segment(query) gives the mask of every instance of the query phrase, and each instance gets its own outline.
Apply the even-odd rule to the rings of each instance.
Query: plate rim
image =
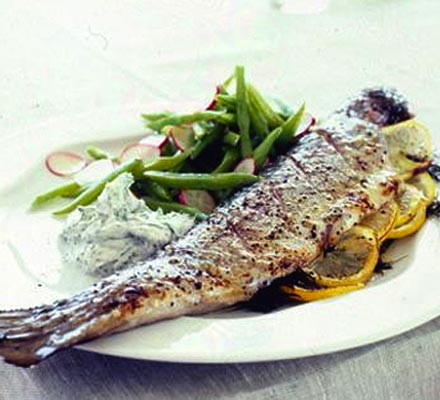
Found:
[[[181,352],[160,354],[160,350],[142,354],[134,354],[117,346],[111,345],[113,338],[119,338],[129,333],[122,333],[76,346],[77,349],[103,354],[141,360],[189,363],[206,363],[259,362],[292,359],[331,353],[363,346],[382,341],[415,328],[439,316],[440,312],[440,297],[438,302],[409,320],[405,319],[396,324],[389,326],[382,330],[378,330],[375,334],[367,334],[356,342],[350,341],[346,343],[345,341],[330,343],[320,348],[302,350],[288,349],[273,351],[265,350],[258,354],[254,353],[235,353],[228,356],[222,356],[216,353],[207,358],[204,352],[188,352],[185,357]],[[67,121],[97,118],[105,113],[110,113],[116,110],[120,111],[122,107],[104,107],[78,114],[64,115],[38,123],[39,129],[56,129],[58,125],[66,124]],[[440,224],[429,221],[422,230],[422,235],[418,234],[417,241],[428,236],[429,230],[436,229],[440,231]],[[135,110],[139,111],[140,104],[122,106],[126,112],[131,113]],[[350,296],[356,296],[362,292],[367,294],[369,287],[361,291],[339,298],[344,304]],[[179,104],[176,102],[161,100],[157,104]],[[330,299],[318,303],[325,304],[331,304],[336,299]],[[193,319],[198,317],[181,317],[180,321]],[[150,329],[149,326],[135,329],[139,332],[143,329]],[[16,135],[10,135],[5,139],[13,140]],[[176,323],[179,319],[164,322]],[[440,137],[433,135],[437,143]],[[124,117],[125,113],[120,113],[119,117]],[[73,146],[79,142],[69,142]],[[134,122],[127,120],[127,125]],[[121,134],[117,139],[126,136]],[[378,289],[381,284],[373,287]],[[440,269],[437,275],[440,279]],[[82,137],[80,142],[86,139]],[[417,268],[417,264],[412,269]]]

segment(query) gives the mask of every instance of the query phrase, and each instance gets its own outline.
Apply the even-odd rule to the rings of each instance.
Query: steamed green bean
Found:
[[[117,178],[121,174],[126,172],[130,172],[136,175],[139,173],[142,168],[142,162],[138,159],[133,159],[121,165],[113,171],[89,187],[76,198],[71,202],[67,205],[53,212],[54,215],[62,215],[67,214],[73,211],[80,206],[84,206],[89,204],[93,202],[102,192],[107,184]]]
[[[251,100],[255,105],[257,110],[264,116],[268,123],[269,127],[273,129],[281,125],[284,121],[272,108],[269,104],[253,85],[249,84],[247,87],[247,92]]]
[[[252,145],[250,137],[249,129],[250,123],[249,113],[247,103],[247,99],[246,86],[244,74],[244,68],[241,66],[237,66],[235,69],[236,84],[237,122],[239,128],[241,139],[240,141],[242,157],[245,158],[251,156],[252,152]]]
[[[231,171],[236,165],[240,159],[240,154],[238,150],[234,148],[230,148],[232,149],[227,149],[220,164],[214,169],[213,173],[222,173]]]
[[[253,152],[253,156],[257,169],[261,169],[265,162],[269,153],[273,147],[275,143],[280,136],[282,132],[282,128],[278,127],[269,134],[260,144]]]
[[[296,113],[292,115],[281,125],[282,132],[277,142],[280,146],[285,148],[291,143],[300,124],[304,114],[305,108],[305,103],[303,103]]]
[[[75,197],[84,191],[84,187],[75,182],[69,182],[69,183],[61,185],[50,190],[37,196],[32,203],[31,206],[32,209],[35,209],[56,198],[63,197]]]
[[[111,155],[105,151],[95,146],[91,145],[87,147],[85,151],[87,155],[91,158],[95,160],[109,159],[113,159]]]
[[[234,132],[230,131],[225,135],[223,139],[223,143],[227,144],[231,146],[235,146],[239,143],[240,139],[240,135]]]
[[[201,111],[188,114],[176,115],[172,115],[152,121],[147,121],[146,123],[147,127],[155,131],[159,131],[166,126],[175,126],[187,124],[196,122],[213,120],[217,120],[225,121],[220,118],[226,113],[223,111]]]
[[[167,187],[179,189],[191,189],[212,190],[231,189],[257,182],[259,179],[256,175],[241,173],[215,173],[211,174],[195,173],[178,173],[154,171],[147,171],[143,174],[147,179],[161,184]]]

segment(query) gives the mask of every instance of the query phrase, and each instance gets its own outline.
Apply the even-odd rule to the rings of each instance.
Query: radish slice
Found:
[[[202,212],[206,214],[210,214],[215,207],[215,201],[208,191],[202,190],[181,190],[178,197],[180,204],[187,205],[198,209]]]
[[[250,174],[254,174],[256,169],[255,160],[252,158],[245,158],[235,167],[234,172],[237,172]]]
[[[178,126],[171,128],[170,135],[172,140],[177,149],[185,152],[191,148],[195,144],[195,139],[193,130],[191,126],[187,126],[177,127]]]
[[[153,133],[143,138],[139,141],[139,144],[144,145],[152,146],[153,147],[157,147],[161,152],[168,143],[170,139],[166,136],[161,134],[155,134]]]
[[[51,152],[46,158],[45,161],[46,168],[53,174],[59,176],[70,176],[82,170],[86,165],[86,160],[82,156],[72,152],[62,151]]]
[[[102,159],[90,163],[82,170],[74,175],[73,179],[80,185],[86,185],[97,181],[103,178],[110,173],[115,169],[113,162],[109,159]]]
[[[161,152],[159,148],[151,145],[137,143],[133,144],[127,146],[122,152],[120,156],[120,161],[123,162],[127,161],[131,159],[138,158],[145,162],[145,163],[149,163],[153,161],[160,156]]]
[[[221,89],[219,85],[217,85],[215,94],[213,98],[209,104],[205,109],[206,110],[214,110],[217,103],[216,95],[221,93]]]
[[[314,117],[309,113],[305,112],[301,121],[298,127],[296,135],[303,135],[308,132],[313,125],[315,125],[316,121]]]

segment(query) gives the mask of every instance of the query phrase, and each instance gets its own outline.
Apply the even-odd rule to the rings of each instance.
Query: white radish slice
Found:
[[[182,151],[186,151],[190,149],[195,143],[195,139],[193,130],[191,126],[185,126],[177,127],[177,126],[171,128],[170,132],[170,136],[176,148]]]
[[[97,181],[103,178],[110,173],[115,169],[113,162],[109,159],[104,159],[100,160],[94,161],[89,164],[81,171],[74,175],[73,179],[80,185],[86,185]]]
[[[84,157],[75,153],[66,151],[57,151],[51,153],[46,157],[45,162],[46,168],[53,174],[59,176],[70,176],[82,170],[86,165],[86,161]]]
[[[184,205],[190,206],[196,208],[202,212],[206,214],[210,214],[214,209],[216,205],[214,199],[208,191],[202,190],[181,190],[178,197],[180,203]]]
[[[314,117],[309,113],[305,112],[299,125],[297,131],[296,135],[302,135],[308,132],[313,125],[315,125],[316,121]]]
[[[123,162],[136,158],[141,159],[144,163],[149,163],[153,161],[160,156],[161,152],[159,148],[151,145],[137,143],[133,144],[127,146],[122,152],[120,156],[120,161]]]
[[[256,166],[255,161],[254,159],[249,157],[244,159],[235,167],[234,172],[237,172],[250,174],[254,174],[256,170]]]
[[[161,152],[168,143],[169,139],[166,135],[152,133],[147,136],[143,138],[139,141],[139,144],[144,145],[148,145],[153,147],[157,147]]]

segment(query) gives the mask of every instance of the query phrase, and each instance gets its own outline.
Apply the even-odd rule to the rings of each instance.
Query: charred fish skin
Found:
[[[197,225],[184,237],[163,249],[154,259],[140,263],[129,270],[109,277],[71,298],[28,310],[0,311],[0,355],[8,362],[22,366],[33,365],[62,349],[91,339],[156,321],[173,318],[183,315],[203,313],[250,299],[258,290],[271,282],[313,262],[328,246],[335,243],[340,235],[395,196],[399,188],[399,180],[389,164],[386,146],[378,128],[410,117],[405,104],[393,91],[383,91],[378,94],[376,90],[363,91],[360,96],[331,117],[332,122],[299,139],[295,147],[265,170],[260,181],[236,194],[231,200],[217,208],[208,220]]]
[[[381,127],[396,124],[412,118],[414,116],[410,109],[406,98],[393,88],[387,87],[377,87],[363,90],[357,96],[350,99],[338,112],[346,115],[351,118],[356,117],[362,120],[367,121]]]

